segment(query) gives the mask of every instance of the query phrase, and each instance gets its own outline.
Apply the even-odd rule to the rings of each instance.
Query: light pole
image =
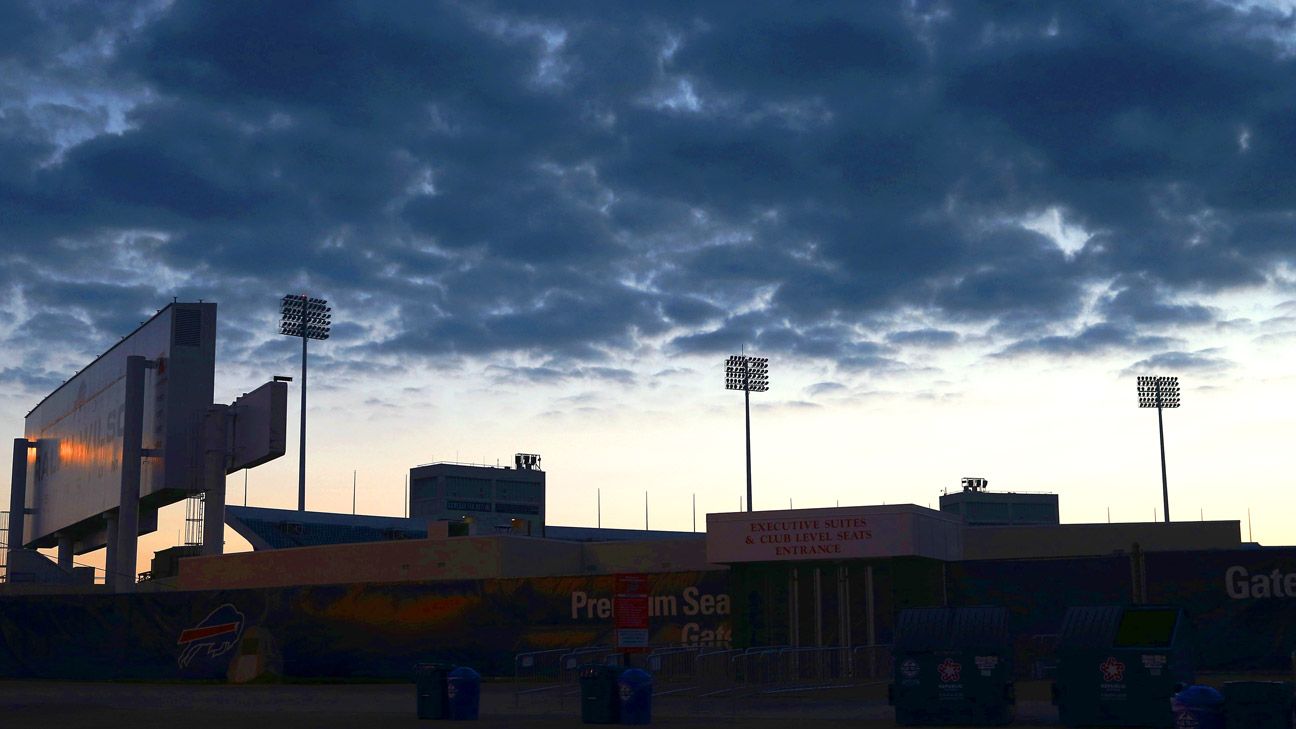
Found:
[[[1163,510],[1165,523],[1170,521],[1166,469],[1162,408],[1178,408],[1180,404],[1180,392],[1177,377],[1163,376],[1138,376],[1139,408],[1157,408],[1163,491]]]
[[[324,299],[313,298],[303,294],[289,294],[282,297],[280,334],[302,337],[302,363],[299,472],[299,511],[305,511],[306,435],[307,343],[309,339],[325,340],[329,338],[331,323],[331,310]]]
[[[726,389],[744,391],[746,430],[747,511],[752,512],[751,446],[750,431],[750,392],[764,392],[769,391],[768,358],[754,357],[742,354],[730,356],[726,362]]]

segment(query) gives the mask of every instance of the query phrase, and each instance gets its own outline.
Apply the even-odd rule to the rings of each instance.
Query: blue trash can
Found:
[[[1220,692],[1212,687],[1201,685],[1193,685],[1185,688],[1171,698],[1171,709],[1176,729],[1225,729],[1224,698]]]
[[[453,720],[477,720],[479,712],[481,679],[479,673],[468,667],[457,667],[448,673],[446,680],[447,718]]]
[[[617,680],[620,709],[620,724],[651,724],[652,682],[651,675],[643,670],[631,668],[621,672]]]

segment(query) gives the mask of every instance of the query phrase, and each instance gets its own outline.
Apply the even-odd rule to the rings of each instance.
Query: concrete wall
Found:
[[[686,571],[695,571],[723,569],[707,562],[705,541],[701,539],[686,538],[670,540],[656,540],[648,542],[596,542],[583,544],[584,572],[591,573]]]
[[[1137,542],[1144,551],[1159,551],[1237,549],[1241,547],[1239,521],[1185,522],[1165,523],[1070,524],[1039,526],[967,527],[963,533],[963,556],[964,560],[1039,558],[1109,555],[1118,551],[1129,552]]]
[[[179,584],[182,589],[206,589],[370,582],[385,582],[490,578],[554,574],[553,568],[570,567],[558,573],[578,572],[579,546],[528,538],[527,537],[465,537],[440,540],[407,540],[273,550],[181,559]],[[513,541],[525,542],[526,559],[505,560]]]
[[[293,585],[479,579],[635,572],[668,572],[722,569],[706,562],[704,541],[697,539],[588,543],[567,542],[527,537],[493,536],[396,541],[294,548],[181,559],[178,586],[185,590],[289,586]]]
[[[725,568],[708,562],[706,542],[694,538],[632,542],[568,542],[515,535],[413,540],[296,548],[181,559],[178,586],[182,589],[218,589],[363,582],[393,582],[647,572],[699,571]],[[1145,551],[1240,549],[1240,526],[1237,521],[1053,525],[1001,527],[959,527],[916,519],[902,530],[907,538],[921,543],[903,546],[944,555],[946,560],[1029,559],[1103,555],[1130,551],[1136,542]],[[781,560],[792,564],[802,560]]]

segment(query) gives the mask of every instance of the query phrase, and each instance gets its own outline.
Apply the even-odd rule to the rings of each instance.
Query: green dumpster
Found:
[[[1194,683],[1190,649],[1190,625],[1181,609],[1165,606],[1096,606],[1068,608],[1059,638],[1057,679],[1053,688],[1053,699],[1058,708],[1060,723],[1069,726],[1117,726],[1172,727],[1171,699],[1182,686]]]
[[[904,725],[923,724],[993,725],[1010,723],[1014,714],[1015,695],[1007,610],[999,607],[971,607],[967,608],[924,608],[901,611],[897,618],[893,652],[893,682],[890,687],[890,699],[895,708],[897,723]]]

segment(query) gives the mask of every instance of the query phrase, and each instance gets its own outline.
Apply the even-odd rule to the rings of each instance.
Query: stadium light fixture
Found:
[[[1168,497],[1168,492],[1162,411],[1163,408],[1178,408],[1180,404],[1180,391],[1177,377],[1167,376],[1138,376],[1139,408],[1157,408],[1163,491],[1163,510],[1165,523],[1170,521]]]
[[[752,512],[751,444],[750,433],[750,392],[765,392],[769,390],[768,359],[763,357],[754,357],[741,354],[730,356],[726,362],[726,377],[725,386],[727,390],[739,390],[744,392],[746,429],[747,512]]]
[[[307,343],[309,339],[326,340],[330,337],[331,321],[331,310],[324,299],[310,297],[304,294],[289,294],[282,297],[280,334],[300,337],[302,341],[302,356],[299,473],[299,511],[305,511],[306,434]]]

